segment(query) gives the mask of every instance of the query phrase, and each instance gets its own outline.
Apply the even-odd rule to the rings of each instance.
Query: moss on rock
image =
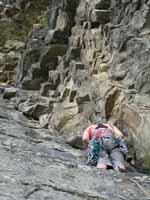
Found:
[[[42,25],[47,26],[48,22],[46,12],[48,4],[47,0],[39,0],[37,4],[37,2],[36,0],[32,0],[27,8],[24,9],[19,12],[14,16],[13,15],[12,19],[1,19],[0,22],[0,30],[4,30],[0,32],[0,46],[3,46],[7,40],[19,40],[24,41],[31,29],[33,25],[33,24],[42,22]]]
[[[16,40],[20,40],[24,39],[22,37],[24,34],[25,33],[21,31],[15,22],[8,20],[1,20],[0,23],[0,30],[4,30],[0,32],[0,46],[3,46],[7,40],[12,40],[10,39]]]
[[[144,167],[146,171],[147,174],[150,174],[150,153],[146,153],[144,157]]]

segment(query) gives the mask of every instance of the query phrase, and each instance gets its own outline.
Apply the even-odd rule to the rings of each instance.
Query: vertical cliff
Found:
[[[150,24],[149,20],[150,16],[150,2],[147,0],[92,0],[52,0],[47,2],[43,0],[37,3],[33,1],[26,2],[22,1],[11,2],[12,7],[14,4],[17,14],[19,9],[24,9],[24,15],[20,14],[18,20],[24,17],[26,26],[22,25],[21,32],[17,31],[19,37],[15,32],[14,39],[22,38],[22,33],[28,32],[29,25],[36,23],[33,27],[25,43],[25,47],[21,47],[21,55],[18,63],[16,86],[28,90],[34,90],[38,91],[44,100],[30,100],[22,102],[18,104],[18,109],[31,117],[38,119],[42,126],[46,127],[65,137],[76,134],[81,131],[90,123],[100,116],[106,119],[106,121],[113,121],[124,133],[128,133],[129,142],[134,150],[134,157],[145,159],[145,166],[149,168],[150,130],[150,72],[149,66],[150,58]],[[16,23],[16,14],[11,14],[3,8],[0,26],[3,26],[3,20],[12,17],[10,23]],[[10,36],[6,39],[6,35],[1,32],[0,36],[2,42],[6,41],[5,48],[9,45],[8,40]],[[48,102],[44,111],[38,113],[45,101]],[[0,55],[1,61],[5,52],[3,47]],[[40,106],[34,106],[36,101],[40,101]],[[32,109],[23,109],[27,106],[32,105]],[[46,14],[45,18],[41,13],[41,10]],[[14,33],[15,28],[9,32]],[[13,70],[16,66],[17,56]],[[18,2],[21,7],[16,6]],[[32,15],[34,20],[30,20]],[[40,12],[40,18],[37,17]],[[48,13],[46,11],[48,5]]]

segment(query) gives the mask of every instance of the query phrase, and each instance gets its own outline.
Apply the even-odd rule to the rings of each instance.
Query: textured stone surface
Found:
[[[48,1],[48,27],[44,28],[42,24],[34,24],[26,42],[25,48],[21,54],[17,69],[17,78],[16,85],[25,89],[34,90],[41,90],[41,95],[49,97],[53,107],[52,111],[54,123],[50,119],[49,129],[53,127],[53,131],[58,130],[65,135],[75,133],[79,130],[83,131],[86,126],[94,121],[95,117],[102,116],[106,118],[106,121],[112,121],[116,123],[123,132],[127,126],[129,138],[133,138],[132,144],[134,145],[136,160],[147,157],[147,152],[149,152],[149,132],[146,130],[149,125],[149,107],[150,95],[149,82],[150,84],[149,73],[150,54],[149,47],[149,14],[150,6],[149,1],[143,0],[130,1],[110,0],[86,0],[82,1],[78,0],[69,0],[65,1],[59,0]],[[10,60],[15,62],[11,65],[4,65],[9,69],[15,68],[16,64],[15,56],[13,58],[14,46],[12,52],[8,52]],[[25,4],[26,9],[31,9],[35,3],[35,7],[41,5],[46,5],[43,0],[37,5],[34,0],[29,4]],[[72,110],[77,109],[70,106],[77,103],[78,112],[72,117]],[[3,82],[7,82],[8,78],[1,73]],[[1,63],[5,62],[6,57],[1,54]],[[2,21],[2,28],[7,24]],[[138,118],[143,119],[137,124]],[[71,105],[64,109],[64,105]],[[13,77],[12,71],[10,71],[10,76]],[[143,146],[138,144],[145,144],[143,152]],[[10,15],[15,11],[11,12],[6,13]],[[14,23],[13,19],[9,24]],[[15,26],[8,26],[13,29]],[[5,51],[9,50],[6,47]]]
[[[16,96],[17,95],[17,91],[19,91],[15,88],[6,88],[4,91],[4,93],[3,98],[6,99],[10,99]]]
[[[28,98],[25,102],[20,102],[20,104],[18,106],[18,110],[22,112],[26,115],[30,117],[32,117],[36,119],[37,119],[42,115],[48,113],[50,113],[52,110],[52,105],[50,105],[50,100],[47,98],[41,98],[32,97]]]
[[[149,3],[146,1],[135,1],[134,3],[130,1],[125,1],[121,2],[116,0],[114,1],[95,1],[91,2],[87,1],[81,1],[77,10],[77,17],[76,15],[77,22],[72,31],[72,35],[70,39],[71,45],[75,47],[81,48],[80,59],[91,72],[92,78],[91,84],[96,88],[92,87],[95,94],[96,92],[96,100],[95,105],[99,103],[99,113],[104,114],[107,120],[114,120],[119,123],[120,119],[123,124],[131,124],[129,131],[129,135],[131,134],[135,139],[135,144],[139,143],[142,141],[145,143],[145,138],[148,133],[144,128],[140,129],[142,133],[140,137],[138,133],[139,127],[139,123],[136,127],[137,122],[133,111],[133,119],[128,117],[122,118],[122,114],[126,111],[121,109],[124,104],[129,104],[131,108],[135,106],[137,111],[137,116],[140,117],[142,112],[144,117],[143,124],[146,125],[149,118],[147,114],[149,111],[147,104],[149,97],[149,89],[148,85],[149,81],[149,35],[149,21],[148,23],[149,15]],[[102,9],[106,14],[106,10],[111,11],[109,20],[104,22],[103,26],[101,26],[101,21],[103,16],[98,19],[98,13],[102,13]],[[146,96],[146,98],[139,98],[140,103],[135,102],[134,94],[140,96]],[[149,147],[148,141],[146,143],[146,148],[145,153],[147,154]],[[135,149],[139,147],[139,152],[144,150],[140,146],[135,145]],[[145,109],[141,109],[142,103]],[[97,110],[96,106],[94,106],[94,110]],[[137,153],[137,157],[139,157],[140,153]],[[106,7],[104,9],[100,6]],[[94,16],[91,19],[90,16]]]
[[[25,46],[26,40],[27,35],[31,33],[30,32],[32,28],[34,23],[40,23],[43,27],[48,26],[48,21],[46,11],[48,4],[46,0],[41,0],[38,5],[35,0],[23,1],[25,0],[18,0],[14,1],[1,1],[0,4],[0,29],[4,31],[0,31],[0,53],[4,53],[5,55],[5,62],[2,68],[0,76],[0,82],[2,83],[6,83],[13,86],[16,78],[16,69],[18,60],[22,53]],[[12,59],[12,54],[13,56],[14,59]]]
[[[2,162],[0,164],[0,178],[1,182],[0,186],[1,196],[1,200],[10,200],[14,199],[19,200],[32,199],[30,200],[39,199],[54,199],[69,200],[76,199],[74,200],[100,199],[107,200],[111,198],[113,200],[127,199],[131,200],[136,199],[140,200],[149,198],[149,188],[150,180],[148,176],[143,176],[142,174],[134,173],[122,174],[111,171],[100,171],[95,168],[91,168],[85,165],[85,152],[80,150],[74,149],[69,146],[58,136],[53,136],[45,129],[37,128],[36,122],[29,120],[17,111],[13,110],[13,104],[7,103],[0,98],[0,158]]]

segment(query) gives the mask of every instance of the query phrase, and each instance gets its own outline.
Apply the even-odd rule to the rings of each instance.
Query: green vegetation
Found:
[[[146,172],[146,173],[150,175],[150,153],[146,153],[145,157],[144,158],[144,165]]]
[[[16,40],[25,41],[26,38],[28,34],[31,30],[33,26],[33,24],[39,23],[43,25],[43,26],[47,26],[48,24],[47,7],[48,5],[47,0],[39,0],[37,4],[37,2],[36,0],[32,0],[32,1],[28,8],[27,8],[19,13],[12,19],[10,19],[0,20],[0,30],[4,30],[0,32],[0,46],[3,46],[7,40]]]
[[[48,15],[47,10],[45,13],[44,11],[42,15],[38,17],[38,20],[41,25],[45,27],[48,25]]]
[[[7,40],[22,40],[25,35],[27,34],[25,30],[20,30],[16,23],[15,23],[12,21],[0,21],[0,29],[4,31],[1,31],[0,34],[0,46],[3,46]]]

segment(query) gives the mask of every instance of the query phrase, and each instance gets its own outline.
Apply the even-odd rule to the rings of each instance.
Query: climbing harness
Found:
[[[97,126],[94,130],[94,135],[93,139],[89,142],[88,149],[88,159],[87,164],[91,166],[96,166],[99,158],[100,152],[102,150],[104,150],[109,155],[113,149],[117,148],[121,148],[120,149],[123,154],[126,154],[128,151],[128,149],[124,140],[122,139],[116,139],[112,133],[110,132],[108,127],[103,127]],[[97,137],[97,133],[98,129],[100,131],[101,128],[106,128],[106,129],[100,137]]]
[[[100,147],[100,138],[98,138],[94,137],[90,142],[88,146],[88,159],[87,164],[91,166],[95,166],[97,165],[98,157],[99,159]]]

